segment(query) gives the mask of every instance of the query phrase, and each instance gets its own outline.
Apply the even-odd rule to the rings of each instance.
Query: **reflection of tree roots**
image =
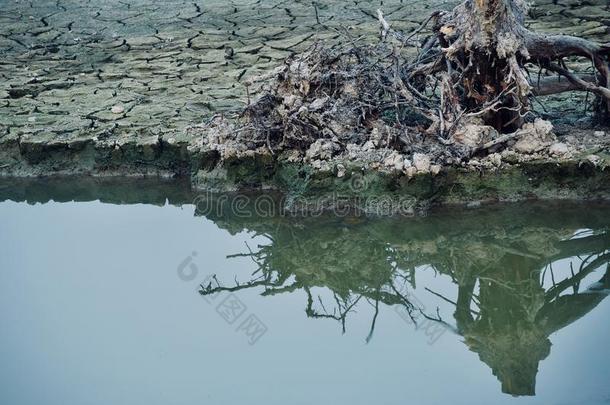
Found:
[[[574,233],[562,228],[556,230],[546,227],[519,226],[494,229],[477,226],[474,233],[446,221],[440,221],[439,236],[430,238],[430,232],[413,229],[407,234],[404,227],[392,227],[393,222],[374,222],[345,226],[323,221],[296,227],[289,221],[284,224],[273,222],[269,228],[260,228],[256,234],[267,236],[270,242],[232,257],[251,258],[257,267],[246,282],[234,281],[231,287],[224,286],[215,278],[199,291],[204,295],[225,291],[260,288],[264,296],[302,291],[306,294],[305,314],[310,318],[336,320],[345,334],[347,320],[364,302],[372,307],[373,311],[367,342],[372,338],[382,305],[403,307],[415,325],[421,319],[437,322],[463,335],[467,344],[487,363],[502,382],[504,391],[519,395],[533,394],[538,362],[549,354],[548,336],[586,314],[600,302],[610,290],[610,234],[605,232],[582,234],[577,238],[565,238]],[[421,289],[454,307],[455,326],[442,317],[438,308],[426,308],[409,290],[416,288],[416,272],[431,270],[451,279],[458,289],[457,300],[428,287]],[[552,270],[555,264],[570,258],[580,261],[567,278],[557,279]],[[585,290],[581,286],[582,281],[604,265],[608,265],[604,276],[596,286]],[[554,281],[548,288],[543,287],[550,274]],[[573,229],[583,229],[582,223],[576,223]],[[317,294],[316,288],[321,288],[324,293]]]
[[[319,313],[313,309],[313,300],[311,292],[309,288],[304,288],[308,297],[306,311],[307,316],[314,318],[327,318],[334,319],[341,322],[342,328],[342,333],[345,333],[346,329],[345,323],[347,315],[351,312],[355,305],[359,302],[363,295],[358,296],[353,299],[349,297],[345,299],[338,297],[336,293],[332,293],[336,304],[336,309],[333,309],[333,313],[329,314],[324,306],[320,297],[318,296],[319,301],[325,313]]]

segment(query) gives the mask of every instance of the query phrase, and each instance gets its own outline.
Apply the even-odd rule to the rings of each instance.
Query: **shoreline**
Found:
[[[331,159],[322,171],[308,162],[293,162],[287,154],[273,155],[262,149],[222,159],[217,151],[192,146],[195,138],[177,140],[173,138],[166,140],[159,138],[145,142],[138,138],[119,146],[91,140],[76,143],[30,144],[16,143],[7,148],[6,138],[0,139],[0,161],[13,161],[11,166],[0,167],[0,177],[4,182],[25,179],[55,180],[84,178],[120,180],[138,179],[161,179],[165,182],[187,185],[192,193],[228,194],[247,193],[271,193],[284,196],[289,208],[303,211],[332,210],[338,207],[347,207],[375,215],[425,215],[431,208],[455,206],[472,207],[494,203],[537,200],[546,201],[610,201],[610,171],[607,167],[608,158],[602,153],[598,161],[591,161],[585,153],[566,159],[552,158],[512,163],[502,162],[499,167],[444,166],[437,172],[422,172],[409,175],[403,171],[366,168],[367,162]]]

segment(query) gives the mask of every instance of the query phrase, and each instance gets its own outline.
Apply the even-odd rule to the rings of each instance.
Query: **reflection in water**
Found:
[[[201,294],[259,288],[263,297],[304,291],[306,299],[304,305],[307,317],[336,320],[345,332],[350,314],[361,306],[370,305],[373,310],[367,342],[373,337],[377,317],[385,306],[392,306],[416,322],[431,321],[442,330],[448,329],[463,336],[464,343],[486,363],[501,383],[503,392],[515,395],[534,395],[538,364],[551,353],[549,335],[573,323],[596,307],[610,293],[610,217],[607,206],[562,204],[561,206],[523,204],[514,206],[466,211],[439,212],[427,218],[406,219],[257,217],[254,212],[239,217],[218,209],[209,217],[219,227],[234,233],[246,230],[267,239],[266,243],[251,244],[235,256],[252,258],[258,270],[246,275],[218,274],[212,283],[201,286]],[[7,199],[30,202],[103,200],[111,203],[190,204],[194,198],[188,189],[176,183],[156,184],[147,180],[119,183],[107,180],[5,181],[0,180],[0,201]],[[449,311],[427,308],[416,298],[424,292],[434,296],[451,307]],[[434,280],[451,280],[451,288],[438,288],[434,283],[421,287],[423,276],[432,271],[438,276]]]
[[[600,303],[610,292],[610,237],[607,210],[584,210],[580,207],[545,209],[523,206],[519,207],[463,212],[459,215],[439,214],[424,219],[402,220],[352,218],[292,219],[283,218],[251,219],[224,217],[214,219],[216,223],[233,231],[247,229],[266,237],[269,242],[235,255],[251,257],[259,269],[247,280],[224,284],[216,278],[199,290],[202,295],[260,287],[264,296],[301,291],[306,293],[305,311],[309,317],[336,319],[345,332],[347,318],[359,305],[370,304],[375,309],[367,342],[372,337],[381,303],[391,306],[401,306],[414,322],[433,320],[463,336],[465,344],[487,364],[501,383],[503,392],[515,395],[534,395],[538,363],[549,355],[551,344],[549,336],[585,315]],[[455,307],[451,315],[422,306],[410,291],[416,291],[416,273],[433,269],[440,276],[449,276],[456,292],[443,294],[430,288],[424,289]],[[592,285],[583,285],[592,277],[597,277]],[[225,275],[232,281],[235,275]]]

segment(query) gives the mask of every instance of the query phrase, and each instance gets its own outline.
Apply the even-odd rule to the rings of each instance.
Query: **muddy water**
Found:
[[[41,181],[0,186],[0,403],[13,404],[170,404],[287,404],[431,404],[448,403],[597,404],[609,401],[610,349],[607,343],[610,332],[610,214],[609,206],[556,205],[539,206],[530,204],[455,212],[438,212],[420,219],[322,216],[315,218],[269,216],[258,210],[233,212],[224,201],[205,213],[196,211],[189,191],[176,185],[79,183],[80,187]]]

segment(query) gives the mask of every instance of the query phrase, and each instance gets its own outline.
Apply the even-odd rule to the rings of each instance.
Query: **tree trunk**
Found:
[[[454,118],[461,115],[463,111],[475,111],[488,124],[503,132],[510,132],[520,127],[529,109],[529,98],[533,91],[544,94],[575,89],[593,92],[603,100],[603,110],[607,112],[610,99],[609,79],[610,71],[608,60],[610,53],[610,44],[600,45],[579,38],[567,36],[548,36],[532,33],[523,26],[527,7],[524,0],[467,0],[451,12],[437,15],[434,29],[441,48],[443,61],[435,66],[447,70],[450,76],[450,84],[457,88],[462,105],[441,109],[452,111]],[[571,86],[557,86],[552,82],[545,83],[545,87],[531,84],[525,66],[528,62],[566,78]],[[598,72],[593,82],[590,77],[580,77],[570,72],[564,67],[562,59],[570,56],[579,56],[588,58],[593,62]]]

